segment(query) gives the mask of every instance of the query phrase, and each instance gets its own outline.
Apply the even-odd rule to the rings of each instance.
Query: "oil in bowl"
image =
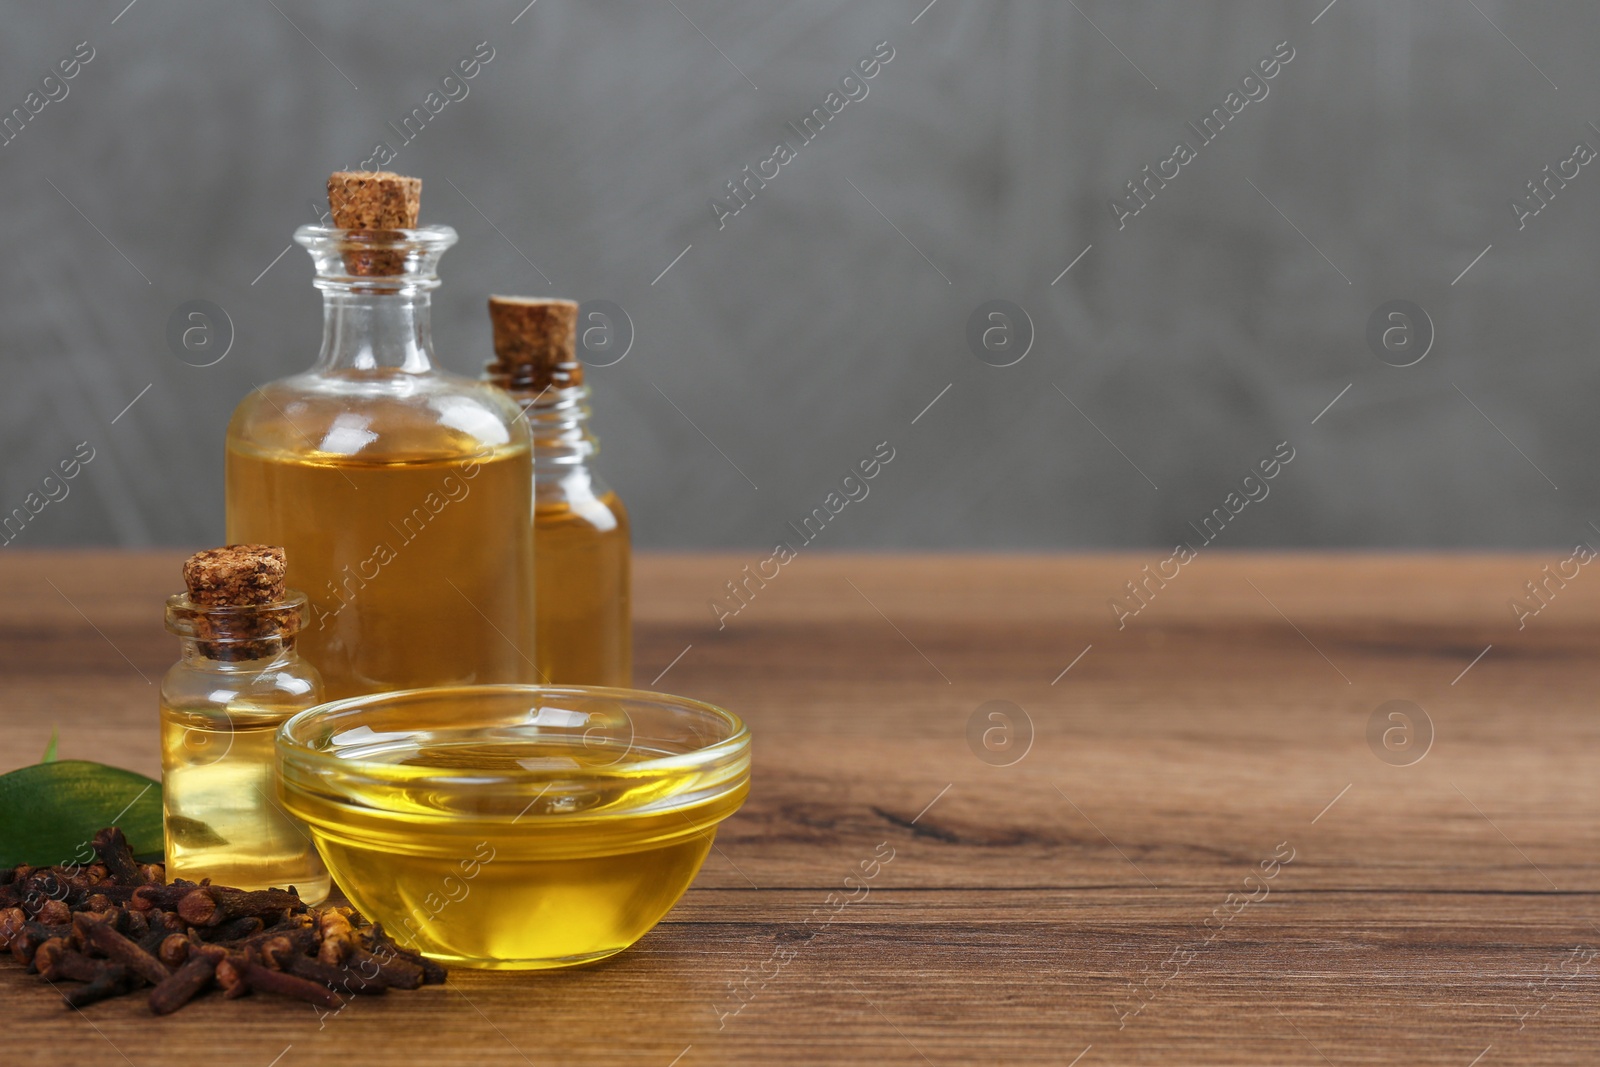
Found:
[[[403,691],[334,702],[301,713],[285,724],[276,742],[279,789],[285,808],[307,826],[333,877],[354,905],[403,944],[446,962],[470,967],[528,969],[569,966],[604,958],[628,947],[657,923],[688,888],[711,847],[717,825],[740,807],[749,789],[750,735],[739,718],[713,705],[659,694],[617,689],[503,685]]]

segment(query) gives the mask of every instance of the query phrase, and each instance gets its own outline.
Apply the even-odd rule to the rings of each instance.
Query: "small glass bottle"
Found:
[[[322,702],[321,680],[315,668],[300,658],[295,646],[307,600],[302,594],[282,588],[282,550],[252,545],[210,550],[193,556],[184,569],[190,590],[167,599],[166,626],[182,643],[181,659],[165,674],[159,692],[167,875],[246,889],[294,886],[308,904],[327,898],[331,880],[306,831],[283,812],[276,794],[274,741],[279,726],[297,712]]]
[[[285,546],[289,555],[289,583],[307,594],[310,609],[300,641],[325,678],[328,699],[399,689],[457,684],[535,682],[531,444],[525,422],[504,393],[484,383],[440,371],[434,365],[429,311],[439,257],[457,238],[448,226],[414,228],[420,181],[386,173],[339,173],[329,181],[337,228],[304,226],[295,237],[313,255],[324,302],[324,338],[318,361],[309,371],[260,387],[239,404],[227,433],[227,538]]]
[[[521,407],[532,434],[534,449],[534,540],[539,570],[537,597],[537,664],[546,685],[631,686],[630,526],[626,508],[591,465],[599,443],[588,427],[591,392],[576,354],[577,305],[573,301],[494,296],[488,300],[497,359],[487,367],[487,378],[508,391]]]

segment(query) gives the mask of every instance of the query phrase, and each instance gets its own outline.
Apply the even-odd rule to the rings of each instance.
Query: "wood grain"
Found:
[[[637,683],[654,687],[723,703],[748,718],[757,740],[752,798],[724,827],[701,877],[669,919],[623,956],[587,969],[525,976],[457,971],[449,985],[357,1005],[321,1028],[310,1008],[268,1001],[204,1002],[158,1022],[134,998],[72,1013],[36,980],[0,960],[8,1049],[49,1045],[139,1067],[201,1057],[235,1064],[390,1063],[415,1053],[438,1064],[978,1063],[1407,1064],[1590,1063],[1596,1061],[1600,796],[1595,787],[1600,580],[1582,572],[1520,629],[1508,602],[1555,557],[1215,555],[1196,560],[1120,629],[1107,603],[1151,558],[802,556],[718,630],[709,601],[753,557],[659,556],[639,560]],[[0,557],[0,668],[7,723],[0,770],[32,761],[59,726],[62,754],[157,771],[154,686],[175,650],[161,626],[161,597],[177,588],[180,554],[7,553]],[[1368,718],[1388,700],[1414,701],[1433,724],[1433,745],[1417,764],[1393,767],[1368,748]],[[969,746],[969,718],[995,699],[1023,708],[1032,744],[1012,766],[990,765]],[[885,849],[894,852],[862,894],[844,879]],[[1282,847],[1294,857],[1262,881],[1260,865]]]

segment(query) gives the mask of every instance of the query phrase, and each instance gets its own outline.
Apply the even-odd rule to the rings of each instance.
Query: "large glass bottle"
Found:
[[[488,378],[511,393],[521,407],[533,435],[535,468],[534,541],[541,574],[537,594],[537,661],[543,681],[556,685],[575,684],[622,687],[631,686],[630,526],[626,508],[591,464],[599,445],[589,426],[591,392],[575,353],[577,305],[570,301],[495,296],[489,299],[497,359],[488,366]]]
[[[439,371],[434,365],[429,314],[439,255],[457,240],[454,230],[441,226],[390,230],[303,227],[294,239],[312,253],[324,302],[324,337],[320,357],[309,371],[257,388],[237,408],[229,428],[227,450],[227,535],[229,540],[279,544],[287,550],[290,583],[309,597],[309,614],[300,638],[305,655],[321,670],[329,699],[396,689],[454,684],[535,681],[531,447],[525,419],[505,394],[487,384]]]

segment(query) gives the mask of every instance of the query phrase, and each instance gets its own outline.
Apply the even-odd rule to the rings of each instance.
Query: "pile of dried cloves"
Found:
[[[445,968],[395,944],[382,929],[346,907],[308,908],[291,888],[248,891],[181,880],[166,885],[162,866],[137,864],[121,831],[111,827],[96,834],[92,843],[98,863],[40,868],[25,866],[0,871],[0,947],[53,984],[65,981],[81,983],[62,992],[68,1006],[78,1007],[150,987],[147,999],[154,1014],[170,1014],[213,986],[230,999],[254,992],[276,993],[328,1008],[342,1008],[346,995],[382,993],[390,988],[411,989],[445,980]]]

